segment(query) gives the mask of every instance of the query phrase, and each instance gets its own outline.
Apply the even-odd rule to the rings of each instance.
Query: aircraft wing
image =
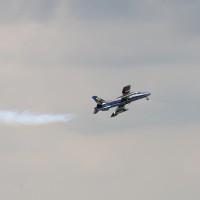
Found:
[[[126,85],[128,86],[123,87],[122,93],[123,95],[124,96],[130,93],[131,85]]]
[[[125,109],[125,105],[121,105],[117,107],[115,111],[115,113],[118,113],[124,110]]]
[[[120,113],[127,111],[128,109],[125,108],[125,105],[121,105],[117,107],[114,113],[112,113],[111,117],[115,117],[116,116]]]

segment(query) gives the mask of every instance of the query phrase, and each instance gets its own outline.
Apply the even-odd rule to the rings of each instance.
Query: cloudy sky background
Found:
[[[0,0],[0,89],[1,93],[0,104],[0,111],[13,111],[22,112],[27,110],[36,115],[40,113],[76,114],[77,118],[65,123],[59,123],[36,126],[24,125],[14,126],[0,122],[0,198],[6,200],[45,200],[63,199],[80,200],[118,200],[125,199],[149,200],[188,199],[199,200],[200,169],[200,149],[199,145],[200,135],[200,105],[199,58],[200,46],[199,1],[161,0],[144,0],[140,1],[132,0],[58,0]],[[122,87],[130,83],[133,90],[151,92],[150,101],[142,100],[128,105],[129,111],[110,120],[111,111],[96,114],[92,114],[95,104],[90,96],[98,95],[106,100],[120,95]]]

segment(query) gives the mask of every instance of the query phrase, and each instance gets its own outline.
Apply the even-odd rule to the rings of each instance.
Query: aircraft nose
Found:
[[[152,94],[148,92],[145,93],[146,96],[150,96]]]

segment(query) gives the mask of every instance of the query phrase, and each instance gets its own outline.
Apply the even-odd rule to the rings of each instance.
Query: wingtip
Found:
[[[112,112],[111,118],[117,116],[119,114],[113,113]]]

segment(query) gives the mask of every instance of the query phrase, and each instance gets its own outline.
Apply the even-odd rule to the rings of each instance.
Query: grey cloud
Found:
[[[130,6],[132,1],[130,0],[120,1],[122,0],[78,0],[74,0],[69,2],[72,9],[75,13],[74,14],[85,18],[90,20],[101,19],[111,18],[116,17],[127,16],[129,15],[131,11],[131,7]]]
[[[200,27],[198,21],[200,16],[199,12],[199,8],[200,4],[199,1],[172,1],[156,0],[150,1],[146,0],[138,1],[133,0],[119,1],[121,0],[116,1],[112,0],[106,1],[94,0],[96,1],[88,0],[81,1],[79,0],[70,1],[69,5],[72,5],[72,14],[74,10],[74,15],[90,21],[109,20],[113,19],[114,20],[123,17],[133,22],[137,21],[150,23],[156,21],[164,24],[176,30],[182,35],[189,36],[199,36]]]
[[[176,30],[182,35],[188,36],[191,37],[199,37],[200,30],[200,26],[198,22],[198,20],[200,16],[199,12],[200,2],[195,0],[191,1],[182,1],[176,0],[178,1],[158,1],[159,4],[158,9],[160,9],[160,11],[161,19],[166,23],[173,27],[172,28]]]
[[[77,22],[63,26],[63,24],[53,24],[43,27],[25,26],[27,27],[19,27],[17,32],[12,32],[5,37],[17,38],[16,42],[12,44],[13,48],[8,50],[10,51],[16,51],[16,54],[26,55],[22,59],[18,59],[18,62],[28,64],[41,65],[61,65],[80,66],[82,65],[91,67],[100,66],[104,67],[109,66],[114,68],[117,67],[130,67],[135,65],[173,63],[186,63],[195,64],[199,62],[199,57],[197,52],[199,51],[199,42],[190,38],[186,39],[178,35],[171,30],[159,23],[155,25],[147,24],[138,25],[138,24],[125,23],[118,21],[120,22],[111,23],[107,22],[100,25],[92,25],[84,24],[84,26],[79,26]],[[9,51],[5,49],[5,54]],[[16,50],[18,47],[20,51]]]
[[[125,19],[130,22],[130,26],[133,26],[137,22],[150,24],[156,22],[172,28],[172,29],[177,31],[180,35],[198,37],[200,28],[198,21],[199,15],[198,9],[200,5],[199,1],[172,1],[156,0],[150,1],[144,0],[140,1],[132,0],[127,0],[123,1],[119,0],[83,0],[70,0],[66,1],[58,0],[38,0],[34,1],[18,0],[9,0],[11,1],[0,0],[1,5],[0,10],[0,22],[7,22],[24,21],[29,19],[38,21],[55,19],[59,14],[64,13],[65,17],[70,19],[71,18],[79,19],[83,24],[85,20],[96,23],[104,21],[113,21],[121,19]],[[57,10],[59,6],[61,13]]]
[[[37,0],[33,1],[29,0],[11,0],[7,1],[3,0],[0,0],[1,7],[0,8],[0,21],[1,23],[12,22],[20,21],[35,20],[45,20],[51,18],[54,13],[54,10],[56,5],[56,1],[54,0]]]
[[[199,134],[195,132],[195,128],[191,127],[176,129],[169,128],[165,129],[160,128],[138,131],[129,131],[121,133],[117,131],[113,134],[107,133],[103,135],[83,135],[73,132],[66,134],[66,129],[62,131],[58,128],[48,128],[40,134],[42,129],[30,130],[27,135],[27,130],[16,130],[9,133],[13,140],[6,139],[6,144],[14,149],[1,151],[2,165],[1,180],[0,184],[3,191],[2,196],[8,199],[16,198],[14,199],[34,199],[39,196],[39,199],[54,199],[58,197],[61,199],[67,198],[74,199],[116,199],[118,200],[123,198],[130,199],[136,198],[140,200],[147,199],[168,199],[171,197],[180,198],[186,200],[192,194],[195,200],[199,198],[198,187],[199,177],[198,172],[200,163],[199,160]],[[17,148],[13,148],[12,141],[14,140],[17,144]]]
[[[115,1],[117,2],[109,1],[107,3],[99,1],[75,1],[68,1],[63,5],[61,1],[41,1],[41,7],[37,1],[24,3],[22,9],[30,18],[37,19],[42,18],[34,24],[28,22],[10,29],[9,27],[2,27],[2,33],[7,32],[5,38],[5,47],[0,49],[1,55],[1,59],[7,62],[17,62],[28,65],[65,65],[74,66],[105,67],[109,66],[115,68],[152,64],[161,64],[165,63],[172,64],[186,63],[191,64],[199,64],[199,57],[198,22],[196,19],[198,14],[197,10],[198,2],[185,2],[181,3],[177,0],[174,4],[171,0],[166,2],[160,0],[150,1]],[[117,9],[122,7],[122,13],[113,11],[115,17],[113,18],[108,15],[103,15],[104,5],[112,10],[115,4]],[[124,14],[125,18],[120,18],[123,13],[123,6],[127,8],[128,15]],[[95,12],[91,14],[98,16],[82,18],[80,15],[90,15],[93,9]],[[42,25],[41,24],[46,15],[46,19],[51,19],[48,24]],[[15,40],[9,45],[13,48],[6,49],[11,40]],[[5,3],[7,9],[13,4]],[[107,20],[101,20],[101,13],[105,18]],[[19,12],[20,16],[24,17],[23,12]],[[38,11],[38,15],[34,16]],[[98,11],[99,8],[102,12]]]

